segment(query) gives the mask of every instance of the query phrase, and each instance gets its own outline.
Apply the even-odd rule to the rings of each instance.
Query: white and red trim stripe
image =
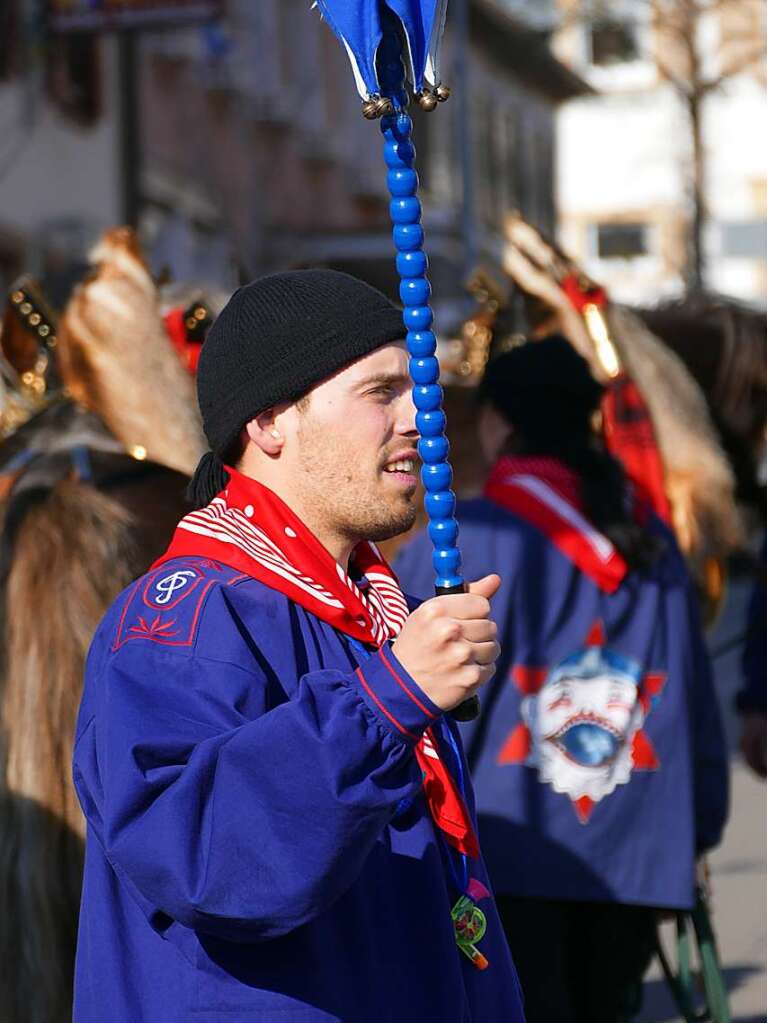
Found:
[[[553,476],[550,484],[543,476],[514,470],[514,459],[506,457],[499,462],[491,474],[484,491],[486,497],[530,524],[546,535],[553,545],[572,562],[602,590],[608,593],[616,592],[629,570],[626,561],[608,538],[593,526],[572,500],[568,499],[558,477]],[[520,459],[523,464],[528,460]]]

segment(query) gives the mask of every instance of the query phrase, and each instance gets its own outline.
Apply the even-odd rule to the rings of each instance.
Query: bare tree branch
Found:
[[[689,118],[692,165],[689,184],[692,201],[692,212],[688,228],[689,253],[688,280],[691,287],[698,288],[704,284],[705,266],[703,236],[706,214],[706,155],[702,134],[702,110],[705,99],[737,75],[751,71],[767,54],[767,32],[761,28],[756,17],[760,8],[751,0],[636,0],[630,11],[612,2],[573,2],[561,20],[562,27],[568,29],[577,25],[592,26],[618,24],[632,20],[648,26],[655,40],[651,56],[661,79],[669,84],[683,104]],[[707,55],[701,48],[700,26],[709,18],[719,19],[724,29],[719,47],[717,74],[708,73]]]

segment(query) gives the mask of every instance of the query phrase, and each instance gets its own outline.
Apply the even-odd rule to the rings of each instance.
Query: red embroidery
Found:
[[[147,638],[154,638],[158,636],[169,638],[177,635],[177,631],[169,632],[175,624],[176,618],[166,622],[162,621],[158,614],[150,624],[141,616],[138,617],[138,624],[130,626],[129,631],[135,633],[142,635]]]
[[[175,572],[167,565],[138,580],[130,591],[122,612],[112,647],[114,652],[131,640],[144,640],[167,646],[188,647],[193,645],[205,600],[211,588],[218,583],[231,586],[248,577],[240,572],[226,579],[230,571],[210,559],[184,559],[175,563]],[[151,598],[158,584],[174,576],[187,580],[176,597],[171,593],[166,604],[158,604]],[[177,607],[194,592],[197,597],[172,618],[165,619],[162,613]],[[216,577],[205,577],[203,570],[224,573]],[[150,617],[144,611],[147,606],[157,613]],[[171,586],[160,592],[161,597],[170,590]]]

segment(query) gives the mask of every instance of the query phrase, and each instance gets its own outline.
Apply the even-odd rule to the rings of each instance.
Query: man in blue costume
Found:
[[[462,594],[433,598],[412,611],[374,543],[409,528],[414,518],[416,439],[401,315],[381,294],[347,275],[326,271],[301,271],[262,278],[236,292],[208,334],[199,365],[198,392],[211,452],[201,462],[191,488],[197,508],[182,520],[166,555],[120,597],[105,617],[92,644],[76,738],[73,776],[88,823],[85,876],[78,943],[74,1018],[79,1023],[174,1023],[185,1020],[376,1023],[523,1021],[519,988],[476,843],[472,797],[459,739],[447,713],[490,678],[498,652],[489,601],[499,582],[492,574]]]
[[[631,498],[619,465],[607,453],[593,426],[601,392],[584,361],[563,338],[553,337],[513,349],[490,363],[481,388],[481,441],[492,468],[483,497],[459,506],[463,559],[471,576],[497,565],[504,579],[494,603],[502,647],[498,673],[483,695],[483,715],[463,733],[475,786],[482,846],[525,994],[527,1023],[621,1023],[629,1018],[629,996],[637,987],[652,951],[657,908],[690,908],[694,901],[696,856],[718,842],[727,812],[727,760],[719,714],[690,581],[671,533]],[[404,586],[417,595],[427,592],[428,541],[421,535],[402,551],[395,564]]]

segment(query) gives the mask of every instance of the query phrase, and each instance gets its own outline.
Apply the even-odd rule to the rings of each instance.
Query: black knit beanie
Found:
[[[570,433],[582,433],[590,430],[590,415],[597,407],[604,389],[593,377],[588,364],[564,337],[552,335],[544,339],[527,342],[500,355],[489,363],[479,387],[478,401],[491,403],[503,416],[523,434],[533,430],[536,435],[549,434],[555,439]]]
[[[202,347],[197,374],[198,399],[205,432],[211,449],[200,462],[188,489],[188,497],[197,508],[207,504],[227,483],[223,460],[245,423],[264,410],[283,402],[295,401],[330,375],[384,344],[405,338],[402,313],[382,293],[352,276],[332,270],[312,269],[271,274],[237,289],[212,326]]]

